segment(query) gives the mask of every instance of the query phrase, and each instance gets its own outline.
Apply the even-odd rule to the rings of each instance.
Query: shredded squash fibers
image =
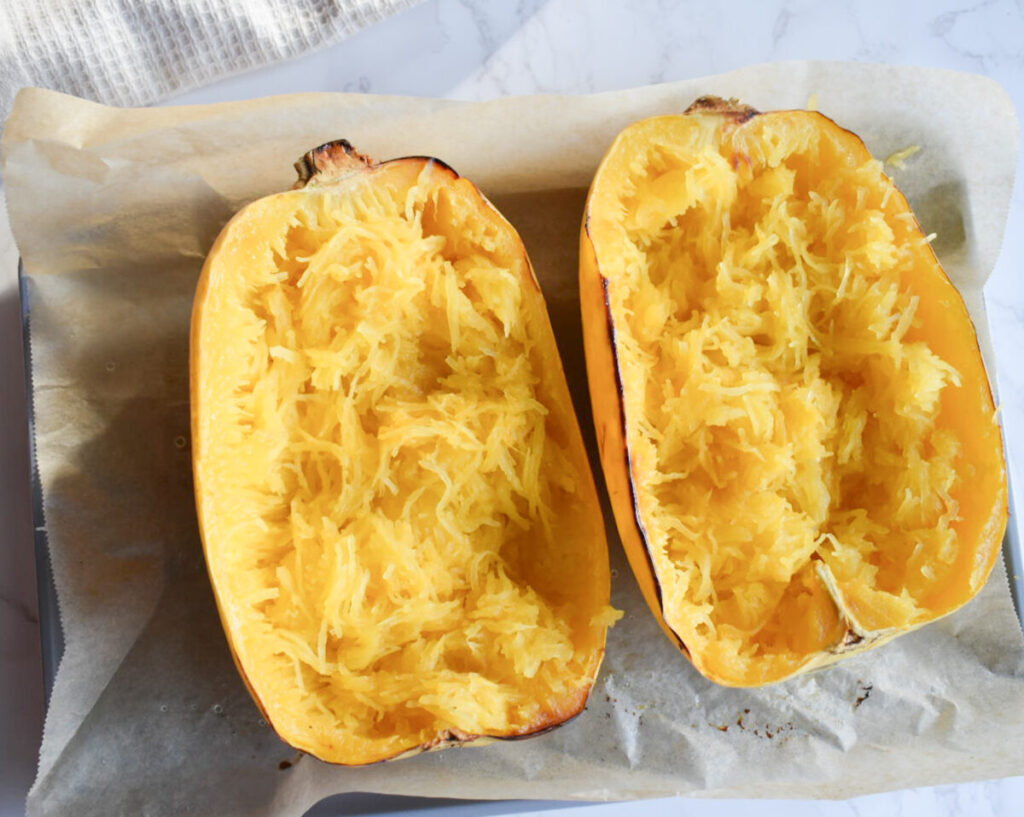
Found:
[[[612,150],[591,194],[589,231],[606,282],[637,512],[655,570],[666,622],[705,672],[727,683],[751,684],[784,677],[839,643],[851,621],[859,641],[871,632],[907,629],[949,610],[953,595],[983,582],[994,551],[960,547],[961,504],[976,473],[962,455],[963,438],[944,407],[963,386],[961,372],[936,350],[936,303],[921,262],[924,237],[878,161],[849,149],[839,128],[819,127],[816,114],[801,117],[759,116],[738,121],[720,116],[665,117],[638,124]]]
[[[457,736],[530,734],[580,711],[600,660],[610,609],[603,528],[591,478],[539,292],[514,232],[467,183],[436,164],[405,160],[356,174],[343,183],[284,194],[255,203],[227,232],[211,270],[200,343],[205,408],[200,468],[204,533],[217,593],[241,668],[277,730],[292,744],[341,763],[369,762]]]

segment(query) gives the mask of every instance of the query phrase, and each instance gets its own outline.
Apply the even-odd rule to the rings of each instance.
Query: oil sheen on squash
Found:
[[[328,761],[352,764],[370,762],[454,739],[529,735],[580,712],[601,660],[610,610],[607,554],[597,497],[540,293],[516,234],[471,185],[440,164],[418,159],[385,163],[331,184],[273,196],[250,205],[225,231],[209,263],[197,321],[197,492],[211,573],[239,666],[272,724],[285,740]]]
[[[998,428],[972,328],[961,300],[938,266],[906,202],[857,138],[815,113],[697,115],[650,119],[627,130],[613,147],[591,191],[587,229],[604,283],[614,337],[634,501],[659,588],[663,618],[703,672],[723,683],[749,685],[784,678],[849,641],[912,628],[960,606],[983,585],[998,549],[1006,498]]]

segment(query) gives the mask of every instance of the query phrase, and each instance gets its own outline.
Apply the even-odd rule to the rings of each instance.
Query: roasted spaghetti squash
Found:
[[[359,765],[451,744],[530,736],[563,722],[582,711],[602,659],[609,623],[609,570],[602,514],[541,292],[517,233],[471,184],[438,160],[416,157],[375,164],[340,141],[310,152],[299,164],[300,187],[249,204],[226,226],[209,253],[195,296],[191,380],[195,494],[208,569],[233,657],[256,702],[283,740],[328,762]]]
[[[580,282],[589,380],[602,461],[620,534],[646,599],[666,631],[705,676],[726,685],[751,686],[777,681],[883,642],[959,608],[982,588],[997,556],[1007,517],[1007,489],[1000,431],[971,319],[905,200],[858,137],[818,113],[791,110],[764,114],[736,103],[705,97],[683,115],[657,117],[634,124],[619,135],[596,172],[587,203],[581,242]]]

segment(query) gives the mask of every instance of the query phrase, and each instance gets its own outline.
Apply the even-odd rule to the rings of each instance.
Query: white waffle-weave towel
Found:
[[[109,104],[124,106],[145,104],[231,74],[292,57],[335,42],[419,0],[0,0],[0,122],[5,120],[18,89],[30,85],[51,88]]]

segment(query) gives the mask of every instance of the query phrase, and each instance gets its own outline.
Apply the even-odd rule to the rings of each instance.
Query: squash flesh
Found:
[[[856,634],[905,631],[953,610],[981,588],[997,552],[1007,498],[999,435],[975,338],[961,300],[938,266],[903,198],[857,138],[816,114],[782,112],[742,119],[710,114],[655,118],[629,127],[611,148],[590,192],[585,236],[605,285],[622,400],[632,497],[658,586],[660,614],[702,672],[723,683],[746,685],[779,680],[838,651],[851,623]]]
[[[254,203],[227,229],[210,263],[197,344],[201,382],[196,477],[206,551],[222,615],[240,668],[273,726],[291,744],[338,763],[366,763],[458,736],[529,734],[569,718],[582,708],[603,652],[604,633],[611,620],[603,523],[540,294],[515,233],[468,183],[435,164],[407,160],[379,166],[339,184],[282,194]]]

